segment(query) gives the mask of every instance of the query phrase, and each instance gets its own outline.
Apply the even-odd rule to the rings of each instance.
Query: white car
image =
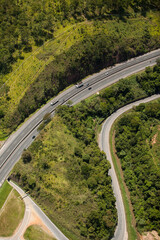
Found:
[[[58,101],[52,102],[49,104],[52,106],[59,102],[59,100],[56,100]]]

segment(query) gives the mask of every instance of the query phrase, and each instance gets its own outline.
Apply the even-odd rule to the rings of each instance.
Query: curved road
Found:
[[[89,77],[83,81],[85,85],[80,88],[75,88],[75,86],[68,89],[57,96],[53,101],[58,101],[53,107],[48,103],[33,115],[14,133],[10,136],[0,150],[0,185],[7,177],[14,165],[19,159],[24,149],[28,147],[32,143],[34,139],[31,137],[39,135],[37,129],[39,125],[42,121],[45,113],[52,112],[53,114],[56,107],[65,103],[71,99],[74,104],[86,98],[100,90],[116,82],[120,79],[142,70],[143,69],[148,66],[152,66],[156,63],[156,59],[160,57],[160,49],[153,51],[142,56],[132,59],[108,69]],[[88,90],[88,83],[91,88],[92,89]],[[62,237],[57,239],[63,239]]]
[[[118,223],[114,236],[113,240],[127,240],[128,238],[127,228],[126,223],[126,219],[124,207],[121,193],[119,185],[112,160],[111,155],[109,141],[109,136],[112,125],[114,122],[120,115],[129,110],[134,106],[136,106],[140,104],[141,103],[145,103],[151,101],[160,97],[160,95],[154,95],[152,96],[138,101],[125,106],[122,108],[118,110],[109,117],[107,118],[103,124],[102,129],[100,134],[99,143],[100,149],[104,151],[111,165],[111,170],[110,168],[109,175],[111,176],[112,180],[112,186],[116,200],[116,204],[118,216]]]

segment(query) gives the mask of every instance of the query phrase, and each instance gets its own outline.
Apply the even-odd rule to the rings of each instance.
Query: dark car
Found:
[[[91,90],[92,88],[93,87],[89,87],[88,90]]]

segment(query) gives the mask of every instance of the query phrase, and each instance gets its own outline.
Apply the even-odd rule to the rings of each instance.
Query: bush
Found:
[[[4,114],[3,110],[0,109],[0,118],[3,118],[4,116]]]
[[[32,160],[32,156],[31,153],[27,150],[25,150],[22,154],[22,159],[25,164],[30,162]]]
[[[78,147],[75,147],[74,153],[76,154],[74,155],[81,157],[82,155],[82,149]]]

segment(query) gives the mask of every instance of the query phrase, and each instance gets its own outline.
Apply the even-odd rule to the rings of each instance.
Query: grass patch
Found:
[[[5,206],[3,210],[0,215],[0,236],[5,237],[12,236],[14,232],[22,220],[24,215],[25,207],[24,203],[19,197],[20,195],[14,190],[13,190],[8,200],[7,201]]]
[[[41,228],[40,226],[36,225],[30,225],[32,226],[28,227],[24,234],[24,239],[27,240],[43,240],[41,239],[46,240],[56,240],[56,239],[52,237]]]
[[[115,123],[114,123],[111,129],[110,136],[110,149],[113,162],[116,173],[120,187],[122,195],[125,210],[127,226],[128,236],[128,240],[133,240],[137,239],[137,236],[135,228],[133,226],[132,221],[133,221],[131,212],[129,202],[128,197],[125,190],[124,180],[122,178],[120,170],[118,165],[117,162],[114,151],[112,137],[114,133],[114,131]]]
[[[12,188],[8,183],[6,180],[0,189],[0,209],[1,209],[9,194],[11,192]]]

